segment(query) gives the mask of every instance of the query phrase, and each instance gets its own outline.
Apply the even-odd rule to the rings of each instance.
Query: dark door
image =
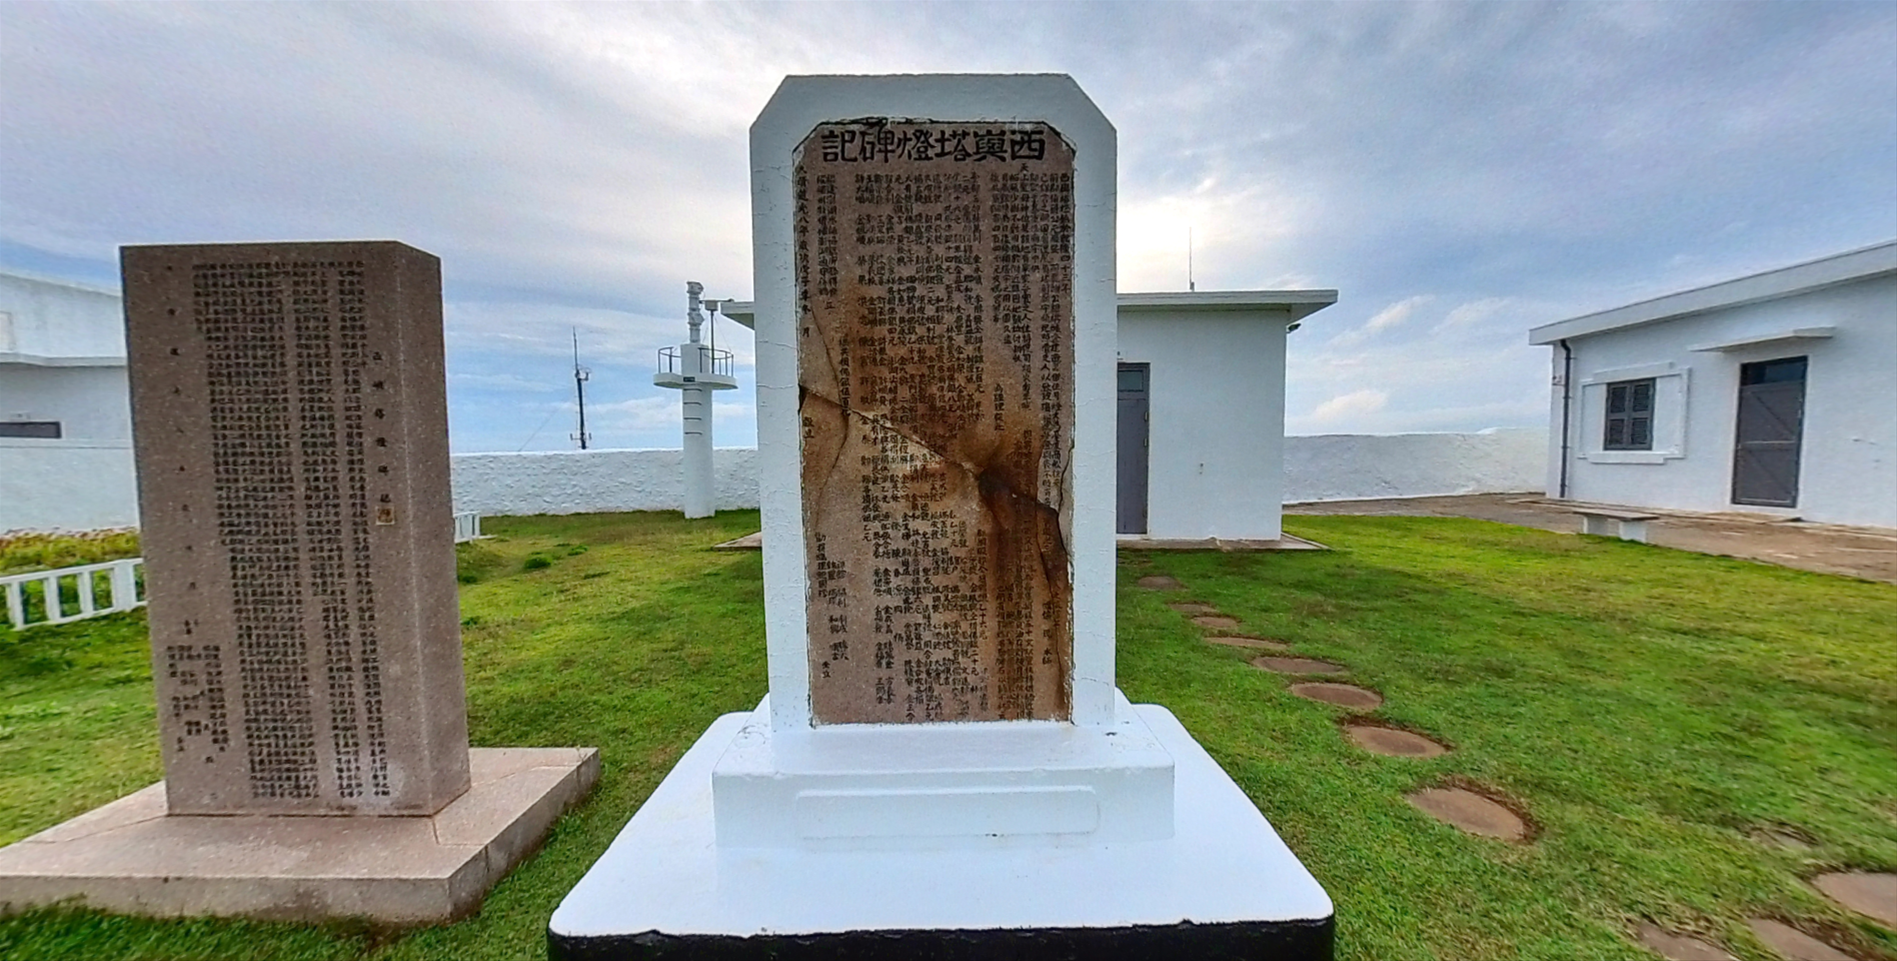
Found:
[[[1741,365],[1736,421],[1736,436],[1731,500],[1734,504],[1785,507],[1796,507],[1807,362],[1807,357],[1795,357]]]
[[[1118,370],[1117,455],[1117,533],[1142,534],[1147,531],[1148,472],[1149,452],[1149,364],[1120,364]]]

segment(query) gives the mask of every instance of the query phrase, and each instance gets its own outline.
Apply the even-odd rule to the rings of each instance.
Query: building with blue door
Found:
[[[1558,322],[1531,329],[1529,343],[1553,347],[1548,495],[1589,503],[1703,512],[1746,511],[1828,523],[1897,528],[1897,246],[1895,241]]]

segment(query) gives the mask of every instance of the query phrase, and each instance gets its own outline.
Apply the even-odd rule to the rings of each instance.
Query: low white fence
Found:
[[[141,557],[0,577],[0,594],[4,594],[7,617],[14,631],[42,624],[59,624],[133,609],[144,605],[138,574],[143,564]],[[99,577],[105,578],[105,602],[101,605]]]
[[[1312,435],[1285,437],[1285,503],[1538,491],[1545,486],[1548,434],[1544,428],[1523,428],[1464,433],[1426,433],[1383,435]]]
[[[454,536],[455,544],[474,540],[482,537],[481,528],[482,513],[476,511],[463,511],[454,513]]]

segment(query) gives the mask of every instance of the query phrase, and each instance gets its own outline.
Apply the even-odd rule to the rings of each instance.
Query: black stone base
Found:
[[[633,935],[569,936],[549,931],[549,956],[552,961],[822,961],[1004,961],[1055,961],[1175,961],[1332,961],[1334,918],[1320,920],[1100,928],[860,931],[788,936],[676,936],[653,932]]]

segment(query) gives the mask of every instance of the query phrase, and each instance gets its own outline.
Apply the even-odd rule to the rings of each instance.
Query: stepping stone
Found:
[[[1184,585],[1176,579],[1167,575],[1148,575],[1139,578],[1137,582],[1139,587],[1151,590],[1178,590],[1183,589]]]
[[[1239,624],[1238,620],[1229,616],[1217,615],[1204,615],[1192,617],[1192,622],[1201,627],[1211,629],[1227,629],[1236,628]]]
[[[1374,691],[1346,684],[1322,682],[1307,682],[1290,685],[1289,691],[1296,696],[1353,710],[1371,711],[1383,703],[1382,697]]]
[[[1445,746],[1426,737],[1411,732],[1365,724],[1353,724],[1345,727],[1348,735],[1358,746],[1373,753],[1388,756],[1411,758],[1432,758],[1448,752]]]
[[[1897,929],[1897,873],[1833,872],[1811,878],[1812,885],[1834,901],[1847,908],[1872,918],[1892,929]]]
[[[1738,961],[1734,956],[1707,942],[1694,938],[1668,932],[1653,924],[1644,922],[1636,926],[1635,934],[1641,944],[1670,961]]]
[[[1188,615],[1199,615],[1218,614],[1218,609],[1213,605],[1195,602],[1169,602],[1168,606],[1177,612]]]
[[[1281,651],[1289,650],[1289,646],[1286,642],[1245,636],[1229,635],[1206,636],[1205,640],[1209,643],[1241,648]]]
[[[1253,667],[1279,674],[1337,674],[1344,673],[1346,669],[1341,665],[1325,661],[1306,658],[1261,656],[1250,661]]]
[[[1765,845],[1783,850],[1798,852],[1808,851],[1815,847],[1815,842],[1801,831],[1785,826],[1765,826],[1749,832],[1749,836],[1754,840]]]
[[[1468,833],[1510,841],[1521,841],[1526,836],[1526,826],[1520,818],[1504,806],[1472,792],[1458,788],[1431,788],[1405,795],[1411,805],[1437,819]]]
[[[1759,940],[1788,961],[1857,961],[1853,957],[1782,922],[1760,918],[1750,918],[1746,922]]]

